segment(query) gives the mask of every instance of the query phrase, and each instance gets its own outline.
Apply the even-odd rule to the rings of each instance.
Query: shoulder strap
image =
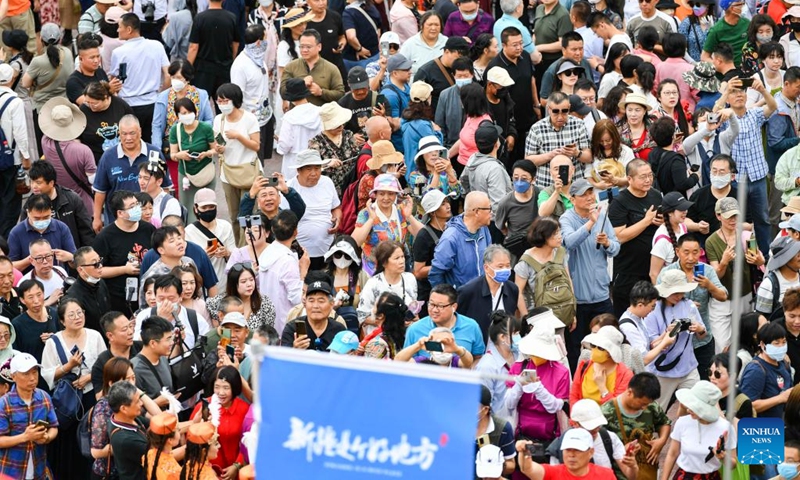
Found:
[[[434,61],[435,63],[442,73],[450,86],[452,86],[455,84],[454,80],[451,75],[444,66],[441,62],[439,58],[436,58]]]
[[[204,226],[199,222],[201,221],[196,221],[191,224],[193,225],[197,228],[207,237],[211,239],[216,239],[220,242],[218,243],[223,243],[217,236]]]
[[[140,360],[146,365],[147,365],[156,378],[159,383],[160,387],[162,388],[165,386],[157,370],[147,358],[140,354],[139,353]]]
[[[57,336],[54,335],[53,338],[54,343],[56,347],[58,355],[62,364],[63,365],[67,363],[68,361],[64,348]]]
[[[438,235],[437,235],[433,229],[433,228],[426,224],[423,227],[433,239],[435,245],[438,245],[439,239]]]
[[[60,72],[63,62],[63,51],[59,50],[59,64],[56,69],[51,78],[46,82],[40,85],[38,84],[34,86],[36,90],[44,88],[48,86],[54,82],[58,76]],[[34,91],[34,87],[32,87],[30,93],[32,97]]]
[[[189,323],[195,338],[195,345],[199,344],[199,330],[197,314],[195,310],[191,309],[187,309],[187,315]]]
[[[624,318],[619,321],[618,325],[621,326],[625,324],[632,324],[638,331],[638,327],[634,321],[629,318]]]
[[[536,273],[538,273],[545,267],[527,253],[522,256],[521,260],[528,264],[532,268],[533,268]]]
[[[563,264],[563,261],[566,254],[566,250],[562,247],[557,247],[556,252],[553,262],[559,264]]]
[[[613,446],[611,437],[609,431],[604,427],[600,427],[599,433],[602,440],[603,445],[609,460],[612,465],[616,464],[615,463],[613,452]]]
[[[353,4],[352,3],[350,7],[359,12],[365,17],[372,26],[376,33],[379,32],[379,29],[375,22],[360,6]]]
[[[91,196],[93,192],[89,186],[86,183],[79,179],[68,165],[66,161],[62,150],[59,141],[54,140],[54,142],[57,154],[65,170],[74,182],[83,190]],[[0,110],[0,116],[2,116],[2,110]]]
[[[626,434],[625,427],[619,406],[617,397],[611,400],[613,404],[618,421],[619,425],[619,430],[622,437],[623,443],[628,444],[628,435]]]
[[[165,209],[168,203],[171,199],[176,199],[170,193],[166,193],[166,194],[165,198],[161,201],[159,209],[159,217],[163,219]]]

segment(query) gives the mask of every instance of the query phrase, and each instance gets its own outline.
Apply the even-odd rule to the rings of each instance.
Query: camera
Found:
[[[155,20],[155,4],[151,1],[152,2],[143,3],[142,7],[142,11],[146,22],[153,23]]]
[[[251,228],[254,226],[262,226],[261,215],[252,215],[250,216],[242,216],[238,217],[239,224],[241,228]]]
[[[304,250],[297,241],[298,240],[294,240],[291,245],[290,250],[291,250],[296,253],[298,259],[302,257],[303,256],[305,252]]]
[[[675,337],[681,332],[688,331],[688,330],[692,323],[692,320],[688,318],[682,318],[673,321],[674,325],[672,329],[669,334],[670,337]]]
[[[158,171],[164,172],[164,169],[161,164],[161,160],[158,151],[153,150],[149,152],[148,157],[147,172],[154,173]]]

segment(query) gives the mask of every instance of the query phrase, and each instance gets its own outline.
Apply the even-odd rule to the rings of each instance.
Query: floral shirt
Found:
[[[323,159],[337,159],[343,162],[339,167],[333,168],[327,168],[323,167],[323,173],[332,179],[338,195],[341,197],[344,185],[343,186],[344,177],[351,169],[355,160],[360,151],[359,147],[356,145],[354,136],[352,132],[348,130],[344,130],[342,136],[341,144],[339,147],[323,133],[321,133],[309,140],[309,148],[318,151]]]
[[[102,397],[94,407],[92,415],[91,430],[91,448],[96,449],[103,449],[109,444],[108,423],[113,414],[112,410],[108,403],[107,397]],[[101,478],[110,477],[115,477],[111,474],[116,470],[112,457],[95,459],[92,466],[92,471]]]
[[[632,138],[630,125],[626,121],[617,124],[620,134],[622,143],[629,147],[633,150],[635,157],[647,161],[650,151],[657,146],[651,137],[647,125],[645,127],[643,134],[637,138]]]
[[[750,42],[748,41],[742,46],[742,61],[740,69],[746,77],[755,74],[764,68],[762,60],[758,58],[758,47]]]
[[[268,296],[262,295],[261,308],[256,312],[251,313],[247,321],[248,327],[252,333],[262,325],[266,324],[274,327],[276,316],[275,308]],[[206,300],[206,307],[209,315],[212,320],[214,325],[218,324],[221,301],[227,294],[223,293]]]
[[[407,246],[407,251],[410,251],[411,241],[411,236],[408,231],[408,223],[401,210],[393,205],[392,212],[389,217],[385,217],[382,213],[379,208],[375,208],[378,216],[378,221],[374,223],[369,235],[362,246],[362,264],[364,269],[368,274],[372,275],[376,268],[375,261],[372,255],[372,251],[381,241],[391,240],[399,242]],[[369,219],[369,215],[368,210],[364,209],[359,212],[356,222],[356,228],[363,226]]]
[[[706,39],[711,26],[713,25],[713,21],[707,21],[703,24],[697,21],[693,23],[690,15],[683,19],[678,28],[678,32],[686,37],[687,41],[687,52],[692,59],[697,62],[700,61]],[[709,18],[707,15],[703,18]]]

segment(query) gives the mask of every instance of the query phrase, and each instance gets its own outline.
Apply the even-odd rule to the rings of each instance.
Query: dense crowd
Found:
[[[255,478],[254,444],[259,430],[252,386],[259,361],[250,343],[448,368],[474,369],[482,379],[475,438],[475,479],[718,480],[727,457],[736,479],[794,479],[800,472],[800,82],[800,0],[306,0],[79,0],[7,0],[0,3],[0,254],[0,474],[15,479],[226,480]],[[782,463],[750,466],[737,462],[737,422],[755,417],[783,419],[787,429]],[[739,335],[738,351],[730,352],[733,334]]]

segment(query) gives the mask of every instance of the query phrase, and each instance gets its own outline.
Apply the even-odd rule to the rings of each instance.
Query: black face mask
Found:
[[[501,88],[496,89],[496,96],[499,97],[506,97],[509,93],[507,88],[505,87]]]
[[[197,218],[205,222],[211,222],[215,220],[217,215],[217,207],[212,209],[204,212],[196,211],[195,214]]]
[[[800,32],[800,22],[790,22],[790,26],[793,31],[796,32]]]

